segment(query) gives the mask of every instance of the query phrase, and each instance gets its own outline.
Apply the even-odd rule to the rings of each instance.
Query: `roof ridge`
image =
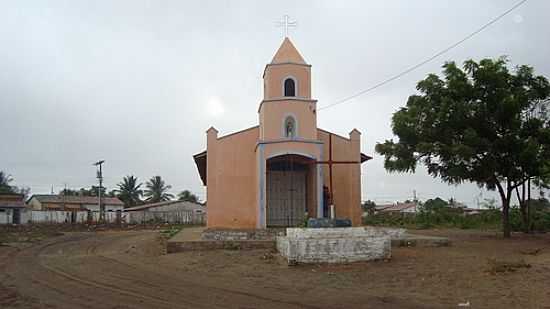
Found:
[[[286,36],[282,43],[272,59],[271,64],[285,62],[295,62],[299,64],[306,64],[304,59],[290,39]]]

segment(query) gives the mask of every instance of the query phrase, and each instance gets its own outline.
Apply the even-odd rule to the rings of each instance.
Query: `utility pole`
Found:
[[[98,204],[100,212],[100,217],[99,222],[104,224],[105,220],[105,210],[101,200],[101,194],[103,177],[102,174],[102,165],[105,161],[106,160],[101,160],[93,164],[93,165],[97,166],[97,177],[99,181],[98,196]]]
[[[67,193],[67,185],[65,182],[64,187],[64,188],[62,196],[63,196],[62,200],[63,206],[63,210],[65,210],[66,204],[66,199],[65,197]]]

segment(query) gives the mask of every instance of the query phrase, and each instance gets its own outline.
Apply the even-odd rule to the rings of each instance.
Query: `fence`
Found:
[[[139,224],[155,222],[162,223],[174,223],[196,225],[204,225],[206,222],[206,214],[203,212],[197,212],[189,210],[169,211],[149,211],[144,211],[120,212],[119,211],[113,212],[109,211],[105,212],[105,221],[108,223],[118,223]],[[34,210],[21,210],[19,222],[22,224],[33,223],[55,224],[70,223],[78,224],[93,223],[99,222],[100,216],[100,211],[64,211],[54,210],[50,211]],[[0,212],[0,224],[14,224],[13,215],[11,211]]]
[[[8,224],[12,223],[13,220],[13,216],[11,212],[13,210],[2,210],[4,211],[0,211],[0,224]]]
[[[152,222],[169,223],[189,224],[194,225],[204,225],[206,222],[206,214],[203,212],[197,212],[189,210],[163,211],[146,211],[136,211],[126,212],[123,216],[125,221],[130,224],[140,224]]]
[[[52,211],[32,210],[20,210],[20,218],[19,222],[22,224],[33,223],[58,224],[65,223],[74,223],[78,224],[99,222],[100,216],[100,211],[60,211],[56,210]],[[108,223],[113,223],[120,222],[121,218],[121,212],[105,212],[105,221]],[[5,212],[0,216],[0,224],[10,224],[15,223],[13,219],[13,211]]]

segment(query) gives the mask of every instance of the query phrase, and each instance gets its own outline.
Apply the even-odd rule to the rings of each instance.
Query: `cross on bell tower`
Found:
[[[282,20],[278,22],[277,21],[277,26],[283,28],[283,33],[284,37],[288,37],[289,29],[289,28],[293,28],[297,27],[297,22],[295,21],[290,21],[290,17],[288,15],[284,15]]]

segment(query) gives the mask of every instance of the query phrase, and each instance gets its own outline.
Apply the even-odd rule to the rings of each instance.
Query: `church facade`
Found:
[[[207,130],[207,150],[193,156],[201,178],[207,189],[207,228],[261,229],[272,227],[300,226],[309,218],[335,217],[351,219],[353,226],[361,225],[361,164],[371,158],[360,152],[360,132],[354,128],[347,137],[337,135],[317,127],[317,102],[311,95],[311,65],[307,64],[289,39],[285,38],[272,60],[265,68],[263,75],[264,85],[264,96],[258,108],[259,125],[221,137],[213,126]]]

